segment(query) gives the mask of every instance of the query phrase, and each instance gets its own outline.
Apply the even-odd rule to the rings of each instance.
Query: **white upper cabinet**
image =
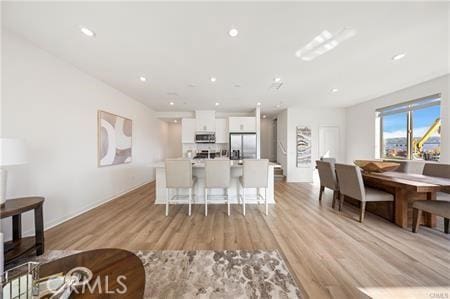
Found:
[[[216,126],[215,111],[205,110],[197,110],[199,111],[195,111],[196,119],[196,131],[216,132]]]
[[[254,117],[229,117],[229,131],[230,133],[235,132],[256,132],[256,118]]]
[[[183,119],[182,120],[182,143],[195,143],[196,122],[196,119],[189,119],[185,118]]]
[[[226,119],[217,119],[215,120],[216,126],[215,124],[216,134],[216,143],[227,143],[229,142],[228,137],[229,134],[228,129],[228,120]]]

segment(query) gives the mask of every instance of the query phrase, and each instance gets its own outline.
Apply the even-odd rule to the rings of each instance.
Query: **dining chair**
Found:
[[[450,164],[436,163],[426,163],[423,170],[423,175],[442,178],[449,179],[450,179]],[[437,200],[450,201],[450,193],[442,191],[436,193],[436,198]]]
[[[320,161],[332,163],[331,164],[334,166],[335,162],[336,164],[336,159],[332,157],[322,157],[321,156]]]
[[[422,212],[423,211],[439,216],[444,217],[444,231],[447,235],[449,232],[450,206],[450,201],[440,200],[417,200],[413,202],[413,223],[412,230],[415,234],[419,229]]]
[[[207,216],[208,210],[208,189],[216,188],[220,188],[224,189],[225,193],[224,197],[226,198],[227,207],[227,211],[228,217],[230,214],[230,205],[228,193],[228,189],[230,185],[231,177],[231,169],[230,160],[206,160],[205,163],[205,189],[204,193],[205,209],[205,216]]]
[[[242,203],[243,215],[245,216],[246,193],[245,189],[252,188],[256,188],[257,194],[256,196],[258,204],[260,203],[260,199],[264,199],[265,205],[265,215],[268,215],[268,203],[267,199],[268,177],[269,160],[265,159],[245,159],[243,162],[243,175],[239,179],[239,183],[242,188]],[[261,189],[264,189],[264,198],[260,193]],[[238,198],[240,198],[240,187],[238,190]]]
[[[426,163],[423,169],[423,175],[437,177],[445,178],[450,179],[450,164],[434,163]]]
[[[340,197],[339,210],[342,210],[343,205],[345,196],[361,201],[361,206],[360,217],[359,221],[362,222],[364,219],[366,204],[366,202],[391,202],[395,200],[392,194],[376,189],[364,186],[361,170],[359,167],[353,165],[339,164],[335,164],[340,193]]]
[[[188,189],[189,194],[188,197],[188,214],[190,217],[191,213],[192,191],[196,181],[196,177],[192,176],[192,164],[190,159],[166,159],[165,162],[166,188],[166,210],[165,215],[168,216],[169,210],[169,203],[174,202],[175,204],[174,198],[179,200],[180,196],[179,193],[179,189]],[[170,189],[175,189],[176,195],[170,197]]]
[[[410,174],[422,174],[424,167],[425,163],[423,161],[419,161],[392,159],[385,159],[382,161],[387,162],[394,162],[400,164],[399,167],[392,171],[397,172],[398,172]]]
[[[320,161],[316,161],[316,165],[318,170],[320,180],[320,184],[319,201],[321,201],[323,193],[326,187],[333,190],[333,195],[332,208],[336,207],[335,206],[335,202],[339,199],[339,186],[337,180],[335,169],[335,164],[333,163],[322,160]]]

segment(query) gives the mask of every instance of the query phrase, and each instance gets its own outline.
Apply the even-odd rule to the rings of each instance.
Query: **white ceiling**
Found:
[[[297,105],[345,107],[449,72],[449,3],[397,3],[367,3],[249,2],[245,3],[179,2],[15,2],[2,2],[3,25],[64,60],[158,111],[186,111],[198,109],[214,109],[220,111],[247,111],[254,108],[257,102],[262,102],[262,112],[267,113],[274,112],[276,104],[282,103],[281,108]],[[357,29],[357,35],[326,54],[310,62],[306,62],[296,57],[295,52],[323,30],[335,32],[345,27]],[[268,89],[275,77],[282,77],[283,85],[277,92]],[[80,25],[93,29],[97,36],[90,39],[79,32]],[[227,31],[234,26],[240,31],[238,37],[230,38]],[[406,51],[407,57],[393,62],[390,57]],[[142,83],[138,78],[144,74],[149,81]],[[212,75],[218,79],[213,85],[209,80]],[[339,93],[330,93],[331,88],[339,88]],[[168,105],[169,101],[176,102],[174,107]],[[215,101],[222,104],[218,107],[214,106]]]

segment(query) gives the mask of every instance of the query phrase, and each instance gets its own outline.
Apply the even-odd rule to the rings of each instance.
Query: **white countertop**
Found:
[[[193,168],[204,168],[205,166],[204,160],[202,159],[194,159],[192,160],[193,164]],[[165,168],[165,162],[163,161],[157,161],[159,162],[152,163],[152,165],[151,166],[155,168]],[[230,166],[234,168],[241,168],[242,166],[243,165],[239,165],[237,160],[229,160],[230,162]],[[282,166],[278,164],[276,164],[278,163],[269,162],[269,167],[279,168]],[[213,160],[220,160],[220,158],[216,159],[210,159]]]

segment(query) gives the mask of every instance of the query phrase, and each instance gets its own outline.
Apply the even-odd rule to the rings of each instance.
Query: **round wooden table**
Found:
[[[143,298],[145,286],[145,273],[143,265],[140,259],[134,253],[120,249],[98,249],[83,252],[58,259],[41,265],[39,273],[41,278],[61,272],[66,273],[70,270],[76,267],[85,267],[89,269],[93,272],[93,277],[90,283],[90,287],[86,287],[84,292],[79,294],[72,293],[71,298]]]

